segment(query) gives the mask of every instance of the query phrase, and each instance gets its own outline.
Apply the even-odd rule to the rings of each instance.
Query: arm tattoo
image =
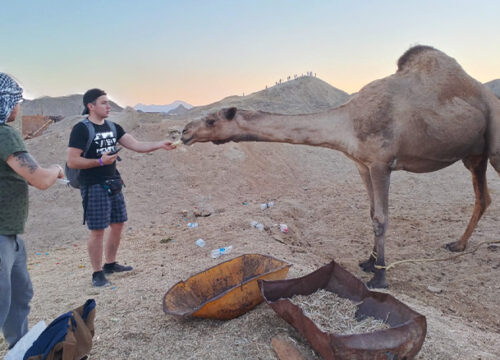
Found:
[[[36,161],[29,153],[25,152],[17,152],[13,154],[19,163],[22,167],[28,167],[30,173],[34,173],[35,171],[39,166]]]

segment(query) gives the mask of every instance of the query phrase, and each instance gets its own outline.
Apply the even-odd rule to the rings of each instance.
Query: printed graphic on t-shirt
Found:
[[[110,131],[106,132],[96,133],[96,135],[93,141],[96,146],[96,154],[99,155],[115,150],[116,139],[114,136],[112,131]]]

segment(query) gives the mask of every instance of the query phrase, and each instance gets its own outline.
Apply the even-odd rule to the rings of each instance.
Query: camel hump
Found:
[[[431,51],[438,52],[440,51],[430,46],[422,45],[418,45],[413,47],[408,50],[399,58],[397,63],[398,67],[398,72],[403,70],[409,66],[414,60],[423,54],[428,52]]]

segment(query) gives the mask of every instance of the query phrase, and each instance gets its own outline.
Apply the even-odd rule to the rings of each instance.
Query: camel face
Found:
[[[212,142],[215,144],[222,144],[230,141],[237,140],[235,136],[238,132],[238,126],[236,118],[236,108],[227,108],[210,114],[199,120],[188,123],[183,130],[181,139],[185,145],[190,145],[197,142]]]

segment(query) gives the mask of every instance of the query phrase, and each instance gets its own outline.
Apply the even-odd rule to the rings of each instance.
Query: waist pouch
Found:
[[[107,179],[102,185],[107,192],[109,196],[111,196],[117,194],[121,192],[124,185],[122,179]]]

